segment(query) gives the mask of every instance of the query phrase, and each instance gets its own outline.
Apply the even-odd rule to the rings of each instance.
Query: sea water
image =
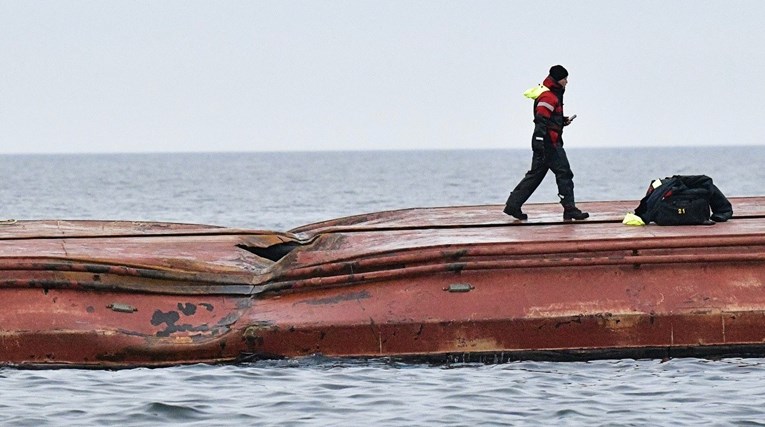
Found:
[[[297,360],[266,361],[230,366],[195,365],[155,369],[97,370],[60,369],[34,370],[0,368],[0,425],[344,425],[348,426],[471,425],[765,425],[765,359],[736,359],[606,360],[587,362],[516,362],[501,364],[408,364],[385,360],[346,360],[313,358]],[[187,222],[284,231],[308,223],[365,212],[413,207],[490,204],[501,205],[530,164],[530,150],[447,151],[38,155],[0,155],[0,219],[98,219]],[[652,179],[678,174],[708,174],[727,197],[765,195],[765,147],[686,147],[660,148],[568,149],[578,200],[634,200],[636,207]],[[550,174],[528,203],[557,201],[554,177]]]

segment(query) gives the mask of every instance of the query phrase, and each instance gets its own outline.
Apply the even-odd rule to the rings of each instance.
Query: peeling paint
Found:
[[[178,307],[179,312],[180,310],[184,315],[189,316],[190,316],[196,313],[196,305],[191,303],[181,304],[183,303],[178,303],[177,307]]]
[[[152,316],[151,323],[154,326],[166,325],[165,330],[157,331],[156,336],[161,337],[167,337],[174,333],[183,332],[207,332],[211,328],[206,324],[197,325],[185,324],[176,325],[176,323],[180,320],[180,316],[177,311],[164,312],[156,309]]]
[[[751,276],[743,277],[736,279],[735,278],[731,280],[732,285],[742,288],[758,288],[763,287],[763,284],[759,278]]]
[[[457,338],[454,342],[454,349],[461,350],[466,350],[482,352],[483,351],[493,351],[500,347],[497,342],[497,341],[491,338],[475,339]]]

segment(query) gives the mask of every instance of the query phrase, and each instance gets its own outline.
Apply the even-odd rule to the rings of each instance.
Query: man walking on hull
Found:
[[[540,86],[528,90],[524,95],[535,100],[534,105],[534,120],[535,126],[532,138],[532,163],[530,169],[511,193],[506,202],[504,212],[520,220],[527,220],[527,215],[520,209],[541,183],[550,169],[555,174],[559,197],[564,210],[563,220],[583,220],[589,217],[589,214],[578,209],[575,205],[573,175],[563,145],[562,133],[563,127],[569,125],[576,116],[568,117],[563,115],[563,96],[568,80],[568,72],[562,65],[551,66],[549,75]]]

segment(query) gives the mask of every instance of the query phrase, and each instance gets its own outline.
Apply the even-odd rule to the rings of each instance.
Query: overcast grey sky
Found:
[[[338,1],[57,1],[0,0],[0,153],[336,150],[528,148],[531,134],[531,102],[521,95],[526,89],[542,81],[551,65],[560,63],[570,71],[565,112],[579,116],[566,133],[567,147],[597,147],[693,145],[760,145],[765,131],[765,38],[763,1],[444,1]]]

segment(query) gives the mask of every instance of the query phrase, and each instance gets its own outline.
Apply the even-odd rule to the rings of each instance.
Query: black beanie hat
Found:
[[[555,81],[559,81],[568,77],[568,72],[563,66],[559,65],[555,65],[550,68],[550,75]]]

